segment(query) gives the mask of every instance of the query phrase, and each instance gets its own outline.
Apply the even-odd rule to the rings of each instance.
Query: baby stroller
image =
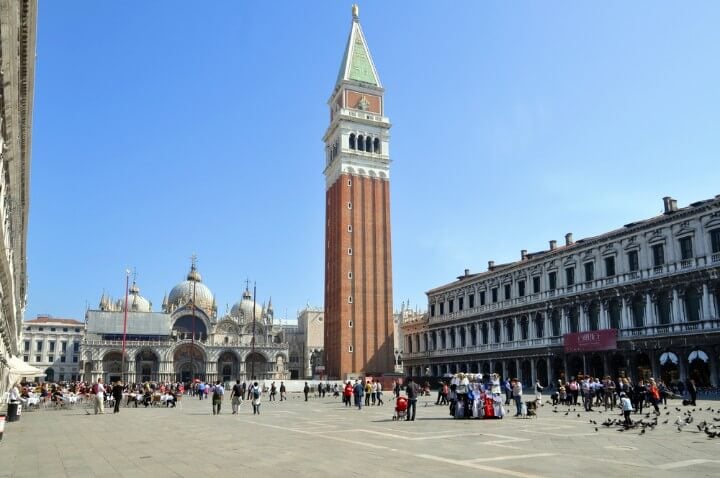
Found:
[[[395,415],[391,418],[395,421],[400,420],[407,418],[407,414],[408,402],[407,398],[401,396],[397,398],[396,402],[395,411]]]

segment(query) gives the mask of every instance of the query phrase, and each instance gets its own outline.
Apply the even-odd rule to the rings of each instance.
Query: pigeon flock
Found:
[[[589,424],[594,427],[594,431],[598,432],[602,427],[606,429],[613,429],[619,432],[626,432],[639,429],[639,435],[644,435],[648,432],[652,432],[657,426],[675,426],[678,432],[689,431],[697,433],[703,433],[710,439],[720,438],[720,406],[717,410],[712,407],[702,408],[696,407],[683,412],[681,408],[674,407],[675,411],[681,413],[671,422],[669,417],[672,412],[666,405],[659,415],[654,412],[642,414],[640,420],[636,419],[638,415],[632,415],[633,421],[630,425],[626,425],[622,416],[601,421],[590,419]],[[561,413],[565,416],[576,412],[576,408],[569,408],[565,411],[559,410],[555,406],[552,413]],[[703,419],[699,423],[695,423],[696,415],[698,420]],[[603,413],[602,409],[598,411],[599,415]],[[663,416],[668,417],[661,421]],[[577,417],[582,417],[578,412]]]

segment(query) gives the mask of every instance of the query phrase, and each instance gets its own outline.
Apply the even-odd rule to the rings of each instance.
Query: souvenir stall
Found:
[[[456,418],[501,418],[505,415],[499,377],[495,374],[484,377],[479,374],[467,374],[459,373],[452,377],[450,388],[450,415]]]

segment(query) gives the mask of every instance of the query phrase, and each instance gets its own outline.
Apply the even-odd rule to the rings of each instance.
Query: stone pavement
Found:
[[[0,477],[115,476],[141,477],[194,476],[210,473],[252,473],[256,476],[403,476],[411,472],[417,476],[476,476],[489,473],[497,477],[618,476],[646,477],[685,476],[720,476],[720,438],[710,439],[696,429],[696,423],[720,418],[720,402],[700,401],[692,423],[679,432],[672,424],[681,413],[676,411],[677,402],[670,402],[655,430],[640,434],[639,429],[620,432],[614,427],[595,426],[588,421],[603,422],[609,413],[566,412],[567,407],[559,407],[556,414],[548,404],[541,408],[538,419],[452,420],[444,407],[434,406],[434,398],[421,398],[415,422],[392,422],[393,406],[387,393],[385,407],[345,408],[336,398],[302,400],[296,397],[286,402],[262,402],[262,416],[253,416],[249,403],[243,403],[240,415],[232,416],[228,397],[221,416],[211,416],[211,401],[184,398],[181,408],[121,408],[121,414],[90,415],[80,406],[72,410],[42,410],[23,413],[21,421],[7,424],[4,438],[0,443]],[[713,406],[715,413],[703,410]]]

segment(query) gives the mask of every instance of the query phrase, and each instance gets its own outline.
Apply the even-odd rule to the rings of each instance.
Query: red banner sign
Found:
[[[585,352],[598,351],[613,350],[617,349],[617,329],[605,329],[601,330],[576,333],[569,333],[564,335],[564,348],[565,352]]]

